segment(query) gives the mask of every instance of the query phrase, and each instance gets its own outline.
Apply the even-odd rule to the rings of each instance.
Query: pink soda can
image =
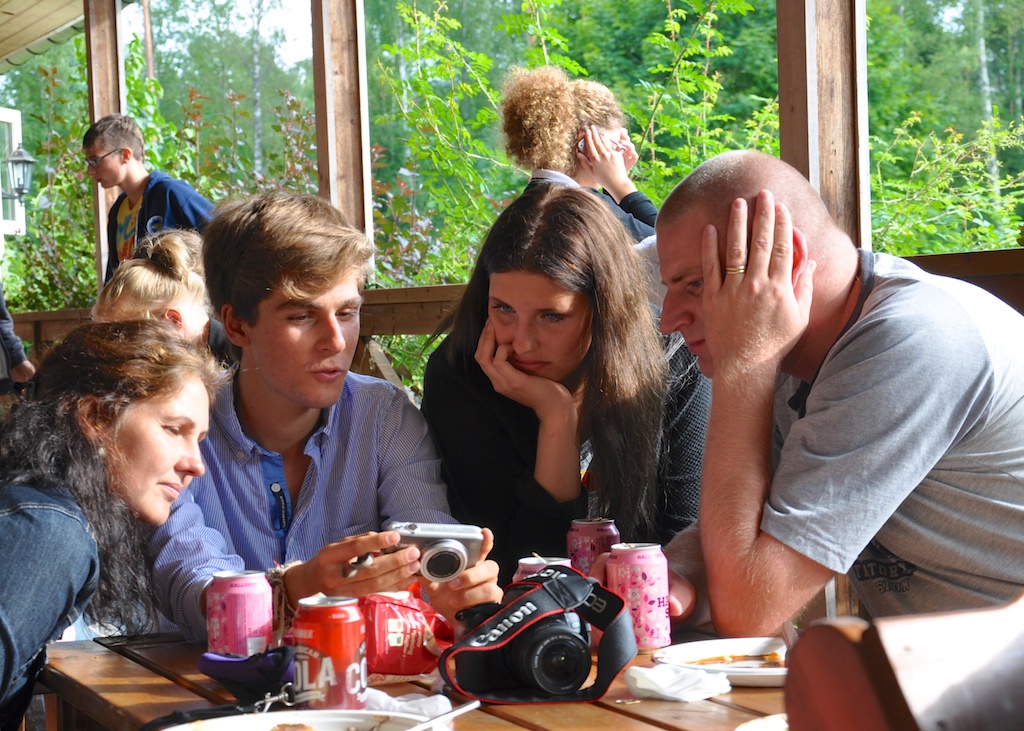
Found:
[[[632,615],[635,636],[638,650],[642,652],[648,652],[670,645],[669,584],[667,559],[658,543],[617,543],[611,547],[611,554],[606,566],[606,583],[609,589],[623,598]]]
[[[578,519],[573,521],[567,536],[567,548],[572,566],[588,576],[597,557],[603,553],[609,552],[614,544],[619,543],[620,535],[612,518],[600,518]]]
[[[517,570],[513,576],[512,581],[514,583],[539,572],[548,566],[556,565],[559,566],[571,566],[570,559],[562,557],[543,557],[534,555],[519,559]]]
[[[212,581],[207,588],[207,616],[208,650],[216,654],[245,657],[264,652],[272,642],[272,589],[264,573],[260,571],[226,571],[215,573]]]

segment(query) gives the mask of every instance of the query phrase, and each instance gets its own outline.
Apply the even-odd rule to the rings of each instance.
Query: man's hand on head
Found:
[[[807,328],[813,287],[814,261],[807,261],[807,250],[801,234],[794,230],[789,210],[782,204],[776,204],[772,193],[764,189],[757,196],[748,246],[748,209],[746,200],[739,198],[732,203],[727,231],[721,232],[711,225],[705,228],[702,240],[702,257],[705,283],[703,292],[707,342],[716,366],[716,379],[732,368],[742,373],[767,371],[773,375]],[[723,235],[725,239],[724,249],[719,242]]]

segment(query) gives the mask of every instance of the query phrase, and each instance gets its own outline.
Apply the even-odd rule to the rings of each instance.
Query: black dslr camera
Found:
[[[485,637],[476,638],[476,642],[495,639],[515,628],[517,622],[530,623],[512,639],[492,652],[468,654],[458,660],[457,673],[466,679],[462,687],[474,692],[485,687],[502,688],[530,687],[543,692],[558,695],[574,692],[580,688],[588,676],[591,665],[589,631],[576,612],[568,611],[531,622],[530,604],[526,602],[521,610],[512,614],[508,622],[489,631]],[[468,627],[478,627],[499,610],[511,604],[529,588],[523,584],[513,584],[506,592],[502,603],[485,603],[463,610],[457,618]]]
[[[620,597],[574,569],[560,566],[549,566],[539,573],[507,586],[503,602],[482,604],[461,611],[456,617],[465,628],[460,637],[441,657],[438,668],[445,681],[463,695],[493,703],[515,703],[591,701],[601,697],[615,677],[636,654],[636,645],[629,613]],[[580,689],[589,676],[592,663],[587,622],[604,632],[598,651],[598,671],[596,680],[590,687]]]

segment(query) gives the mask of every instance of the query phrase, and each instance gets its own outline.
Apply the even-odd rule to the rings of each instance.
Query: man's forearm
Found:
[[[701,540],[709,598],[716,627],[723,634],[743,633],[749,620],[758,625],[757,612],[770,611],[765,600],[770,590],[771,578],[763,568],[763,556],[759,553],[761,515],[770,484],[771,415],[774,374],[764,373],[716,374],[705,450],[700,514]]]
[[[680,623],[686,627],[697,627],[709,624],[711,620],[710,605],[708,598],[706,575],[702,552],[699,523],[695,523],[675,536],[664,548],[671,571],[688,580],[696,593],[696,600],[691,609],[684,607],[684,620]]]

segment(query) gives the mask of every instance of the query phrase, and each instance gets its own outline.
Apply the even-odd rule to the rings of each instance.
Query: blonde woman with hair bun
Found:
[[[207,344],[222,361],[231,360],[221,326],[211,318],[211,306],[202,274],[201,239],[195,231],[174,228],[146,238],[137,249],[134,258],[122,263],[102,290],[92,309],[93,321],[104,322],[137,319],[163,319],[169,321],[183,338],[195,344]]]
[[[602,84],[587,80],[573,80],[559,67],[545,66],[532,69],[512,68],[503,84],[501,105],[502,125],[506,151],[520,167],[532,173],[528,187],[540,184],[561,184],[588,189],[604,201],[624,226],[635,243],[653,235],[657,209],[629,178],[629,171],[637,160],[637,154],[625,126],[626,118],[612,92]]]

